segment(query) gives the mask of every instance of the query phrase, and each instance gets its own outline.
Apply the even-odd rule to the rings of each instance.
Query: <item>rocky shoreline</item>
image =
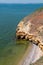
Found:
[[[36,56],[34,60],[36,59],[36,57],[38,57],[38,55],[40,55],[41,54],[41,56],[39,56],[39,58],[42,56],[43,56],[43,8],[42,8],[38,10],[31,15],[24,18],[22,21],[20,21],[20,23],[17,25],[17,29],[16,29],[16,37],[17,39],[24,39],[30,41],[31,43],[36,45],[36,50],[34,51],[36,53]],[[41,50],[42,53],[40,53]],[[35,51],[37,51],[37,53]],[[40,48],[40,50],[39,49]],[[38,47],[39,47],[39,48]],[[34,49],[33,50],[34,50]],[[38,49],[38,50],[37,49]],[[39,50],[39,51],[38,50]],[[28,65],[28,64],[27,65]]]

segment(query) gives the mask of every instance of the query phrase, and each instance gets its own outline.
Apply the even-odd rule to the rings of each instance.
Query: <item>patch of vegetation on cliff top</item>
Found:
[[[35,11],[37,11],[41,12],[43,9],[43,7],[40,8]]]

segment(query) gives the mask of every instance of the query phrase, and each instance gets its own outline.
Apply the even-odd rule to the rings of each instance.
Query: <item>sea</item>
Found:
[[[16,29],[17,25],[22,19],[28,15],[29,15],[39,8],[43,7],[43,4],[0,4],[0,57],[1,59],[0,60],[2,61],[0,61],[0,65],[10,65],[12,64],[1,64],[4,62],[5,63],[4,58],[6,60],[4,57],[6,57],[8,55],[4,53],[8,53],[7,49],[5,52],[5,50],[6,46],[8,50],[10,44],[11,47],[12,45],[11,41],[12,42],[13,40],[13,47],[15,45],[16,33]],[[13,52],[11,50],[13,49],[10,49],[10,52]],[[2,58],[3,58],[3,60],[1,60]],[[4,50],[3,51],[3,49],[4,49]],[[15,50],[15,49],[14,48],[14,50]]]
[[[0,41],[2,40],[3,42],[0,42],[0,44],[2,44],[2,46],[12,40],[15,39],[16,27],[17,27],[17,25],[25,17],[30,14],[32,13],[39,8],[43,7],[43,4],[0,4]],[[5,43],[3,43],[4,41]],[[5,41],[4,40],[5,40]],[[6,42],[5,42],[6,41]]]

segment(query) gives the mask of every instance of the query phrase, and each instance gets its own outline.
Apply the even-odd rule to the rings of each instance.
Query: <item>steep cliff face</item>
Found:
[[[30,41],[39,46],[42,51],[43,49],[43,8],[39,9],[37,11],[30,15],[26,17],[21,21],[20,22],[17,26],[16,32],[16,36],[22,39],[25,39]]]

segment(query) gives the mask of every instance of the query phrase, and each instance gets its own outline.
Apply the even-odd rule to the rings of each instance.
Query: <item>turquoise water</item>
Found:
[[[0,4],[0,59],[1,61],[0,62],[5,63],[5,61],[4,60],[6,60],[5,57],[8,57],[9,55],[12,55],[13,57],[14,53],[15,53],[15,33],[16,33],[16,27],[20,20],[22,20],[22,18],[24,18],[26,16],[32,13],[33,12],[37,9],[38,9],[38,8],[43,7],[43,4]],[[12,64],[1,64],[1,65],[12,65]],[[16,48],[16,52],[18,48]],[[12,48],[14,48],[12,49]],[[14,51],[12,52],[12,51]],[[7,54],[7,53],[9,53]],[[5,50],[6,49],[6,50]],[[2,59],[2,60],[1,60]]]

